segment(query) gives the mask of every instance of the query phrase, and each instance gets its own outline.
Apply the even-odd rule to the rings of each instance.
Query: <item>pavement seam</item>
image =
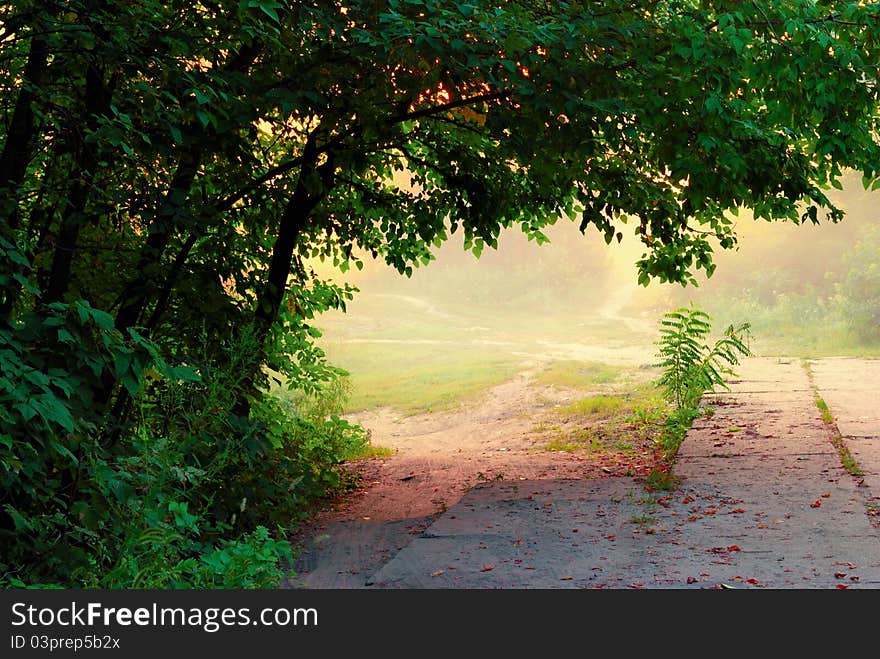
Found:
[[[844,435],[841,431],[830,408],[822,396],[816,383],[810,360],[802,359],[801,364],[805,371],[818,409],[823,412],[822,422],[830,442],[836,450],[845,469],[856,484],[857,490],[861,493],[866,515],[873,527],[880,528],[880,505],[878,505],[878,498],[865,489],[864,471],[849,448],[848,440],[853,439]]]

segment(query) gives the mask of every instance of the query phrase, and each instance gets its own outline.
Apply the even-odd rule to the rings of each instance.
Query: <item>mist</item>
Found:
[[[486,248],[479,258],[464,250],[461,236],[456,234],[434,252],[435,260],[407,277],[380,262],[367,259],[366,268],[333,277],[359,288],[345,313],[326,313],[316,323],[323,333],[320,343],[332,363],[350,372],[360,405],[381,404],[386,379],[396,379],[414,386],[448,387],[451,399],[471,386],[476,388],[558,362],[644,368],[653,364],[658,320],[664,312],[692,304],[709,313],[718,333],[728,324],[751,323],[754,354],[802,357],[837,355],[876,355],[880,350],[880,334],[876,309],[880,309],[880,241],[876,221],[880,192],[865,192],[855,177],[842,190],[828,196],[847,212],[844,221],[817,225],[756,221],[744,212],[736,218],[737,248],[715,251],[716,272],[710,278],[698,273],[699,286],[653,282],[647,287],[638,286],[636,262],[644,250],[631,225],[624,225],[624,241],[607,245],[602,235],[590,227],[583,235],[575,222],[560,220],[545,232],[551,241],[540,246],[515,229],[501,234],[497,249]]]

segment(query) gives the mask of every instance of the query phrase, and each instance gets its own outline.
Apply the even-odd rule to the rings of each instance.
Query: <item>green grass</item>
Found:
[[[615,414],[626,408],[630,410],[632,403],[627,397],[620,395],[598,395],[584,398],[564,407],[560,408],[560,413],[567,416],[610,416]]]
[[[822,421],[828,424],[833,424],[835,421],[834,417],[829,408],[827,404],[821,397],[817,397],[815,402],[817,407],[820,410]]]
[[[518,314],[507,308],[482,307],[467,303],[463,295],[421,299],[416,289],[409,295],[388,294],[356,295],[345,313],[333,312],[322,315],[315,325],[324,333],[318,344],[326,351],[329,362],[349,372],[352,390],[345,412],[389,406],[407,415],[451,409],[471,401],[491,387],[507,381],[537,361],[548,363],[537,375],[538,384],[603,391],[628,387],[632,377],[642,377],[636,366],[650,360],[652,335],[643,334],[618,320],[592,320],[584,310],[542,314]],[[615,359],[629,366],[616,367],[601,362],[610,347]]]
[[[574,453],[579,453],[584,452],[588,453],[599,452],[606,449],[606,446],[599,436],[588,429],[584,429],[577,432],[567,435],[561,432],[554,438],[544,444],[544,449],[548,451],[556,451]]]
[[[587,397],[568,405],[556,408],[542,422],[534,428],[534,432],[547,432],[552,436],[541,445],[545,450],[587,454],[610,452],[623,456],[639,454],[647,446],[652,446],[662,437],[668,406],[659,396],[656,386],[650,383],[644,383],[633,387],[627,392],[615,395],[599,395]]]
[[[346,407],[347,413],[389,405],[405,415],[451,409],[476,398],[487,389],[508,380],[521,370],[520,359],[513,355],[498,351],[486,351],[476,347],[445,344],[409,344],[339,343],[326,346],[330,362],[349,371],[352,388]]]
[[[642,515],[635,515],[630,518],[630,522],[637,525],[641,527],[649,527],[656,523],[656,518],[644,514]]]
[[[838,451],[842,464],[847,472],[851,475],[856,476],[863,476],[864,473],[855,458],[851,453],[843,438],[839,436],[832,438],[832,442]]]
[[[379,459],[391,457],[395,452],[393,448],[368,444],[344,456],[346,461],[357,461],[371,459],[375,458]]]
[[[819,306],[810,298],[795,299],[773,306],[767,306],[741,299],[720,302],[725,298],[721,295],[719,299],[706,300],[706,308],[719,328],[746,318],[751,324],[752,339],[751,344],[756,353],[765,356],[816,358],[836,356],[869,357],[880,357],[880,343],[867,341],[855,332],[845,318]]]
[[[623,375],[622,369],[598,362],[588,362],[573,360],[562,360],[549,363],[536,375],[535,382],[540,385],[578,389],[589,389],[619,381]]]

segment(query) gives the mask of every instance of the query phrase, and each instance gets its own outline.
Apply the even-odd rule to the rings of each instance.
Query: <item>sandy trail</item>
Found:
[[[510,381],[490,389],[479,401],[448,411],[406,416],[386,407],[352,415],[348,417],[369,430],[374,444],[391,448],[396,452],[391,458],[366,460],[353,466],[363,478],[364,488],[320,516],[324,520],[357,519],[385,520],[415,518],[441,512],[453,505],[475,484],[491,480],[517,480],[551,478],[580,478],[590,475],[590,462],[572,454],[544,451],[536,444],[535,425],[544,414],[556,406],[570,402],[579,396],[576,392],[532,385],[535,368],[529,368]]]

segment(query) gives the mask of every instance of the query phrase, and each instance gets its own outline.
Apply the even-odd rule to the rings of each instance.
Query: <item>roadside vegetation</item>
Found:
[[[579,369],[568,363],[559,364],[564,382],[570,382],[572,369],[594,374],[592,394],[553,410],[534,427],[536,439],[545,450],[574,452],[597,463],[609,474],[642,477],[651,489],[673,489],[676,483],[673,468],[676,453],[694,419],[711,411],[700,405],[705,393],[727,387],[725,380],[734,374],[733,367],[752,353],[749,344],[749,325],[730,326],[713,342],[709,342],[712,318],[694,306],[665,313],[659,323],[658,362],[649,369],[616,370],[602,364],[582,364]],[[587,374],[582,383],[591,382]],[[557,372],[552,366],[547,372]]]
[[[668,407],[660,395],[660,391],[651,381],[644,381],[640,384],[630,384],[625,389],[604,393],[593,393],[570,404],[554,408],[536,423],[532,432],[536,443],[542,450],[571,452],[591,461],[602,471],[610,475],[626,476],[647,475],[658,457],[658,439]]]

